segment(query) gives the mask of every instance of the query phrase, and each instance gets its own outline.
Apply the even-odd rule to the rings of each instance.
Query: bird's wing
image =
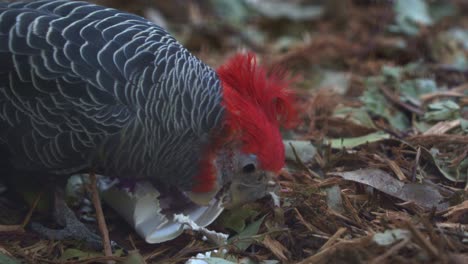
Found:
[[[90,166],[96,155],[113,156],[111,167],[133,168],[144,165],[136,163],[136,159],[158,163],[170,173],[193,174],[200,150],[197,146],[207,141],[209,131],[218,125],[222,115],[219,80],[213,71],[194,57],[163,29],[140,17],[84,2],[59,0],[42,0],[25,3],[0,4],[0,140],[8,145],[13,157],[22,168],[62,171],[72,171]],[[180,164],[171,164],[175,154],[168,147],[181,151]],[[171,144],[174,146],[157,146],[162,144]]]

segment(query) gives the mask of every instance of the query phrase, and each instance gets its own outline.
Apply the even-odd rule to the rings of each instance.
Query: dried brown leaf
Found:
[[[412,201],[424,208],[428,209],[435,207],[440,210],[447,208],[448,204],[443,202],[442,203],[443,197],[436,188],[430,185],[422,183],[404,183],[396,179],[384,171],[377,169],[364,169],[360,170],[344,172],[339,172],[329,173],[332,175],[340,176],[347,180],[368,185],[382,192],[405,201]]]
[[[270,250],[277,258],[284,262],[284,261],[288,260],[288,255],[289,257],[290,253],[287,248],[284,247],[281,243],[267,235],[266,235],[262,242],[264,246]]]
[[[447,213],[446,212],[443,216],[448,218],[449,222],[462,223],[466,223],[468,220],[468,200],[465,200],[463,203],[450,207]]]

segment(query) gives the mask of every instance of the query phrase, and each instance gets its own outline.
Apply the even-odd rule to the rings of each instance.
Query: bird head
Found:
[[[268,73],[265,68],[258,65],[255,57],[252,53],[240,54],[235,55],[216,70],[221,81],[222,89],[222,104],[225,110],[225,115],[222,129],[213,132],[213,140],[200,163],[200,170],[189,196],[197,204],[207,204],[215,195],[223,194],[223,207],[231,207],[261,198],[276,188],[275,177],[284,165],[285,153],[279,127],[289,127],[294,123],[295,115],[293,104],[293,93],[288,88],[290,81],[283,78],[284,73],[278,70]]]

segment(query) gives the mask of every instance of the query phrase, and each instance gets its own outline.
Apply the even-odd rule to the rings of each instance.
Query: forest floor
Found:
[[[292,130],[283,134],[288,141],[288,162],[278,179],[281,187],[279,194],[281,206],[277,208],[269,197],[233,210],[227,210],[207,228],[233,236],[223,250],[202,238],[197,232],[189,231],[171,241],[154,245],[146,244],[115,212],[103,205],[111,237],[126,249],[117,251],[115,260],[127,263],[183,263],[200,253],[216,250],[204,263],[468,263],[468,15],[467,1],[370,1],[280,1],[286,5],[278,6],[278,1],[192,1],[182,7],[179,1],[161,1],[152,5],[150,1],[121,1],[103,0],[96,2],[144,15],[167,26],[177,39],[209,65],[216,67],[241,48],[258,53],[259,63],[273,67],[278,65],[292,73],[301,122]],[[74,242],[53,242],[44,240],[27,230],[0,234],[0,263],[15,263],[19,260],[31,263],[88,263],[108,260],[102,253],[91,251]],[[8,219],[21,219],[28,210],[28,206],[9,206]],[[5,211],[0,214],[1,224],[5,222]],[[164,16],[155,12],[152,8],[158,8]]]

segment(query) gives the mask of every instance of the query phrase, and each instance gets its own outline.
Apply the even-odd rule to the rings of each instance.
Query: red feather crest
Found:
[[[235,139],[241,139],[243,152],[257,155],[261,169],[276,172],[284,166],[285,155],[281,136],[279,131],[280,125],[288,127],[294,123],[296,112],[293,107],[293,93],[288,88],[290,82],[283,78],[284,74],[279,71],[268,74],[265,69],[257,65],[255,55],[251,53],[235,55],[223,65],[218,68],[217,72],[222,84],[223,99],[222,103],[226,110],[226,117],[223,131],[218,132],[200,162],[200,169],[192,188],[192,192],[211,192],[215,186],[217,177],[213,161],[216,156],[217,149]]]
[[[293,105],[293,93],[288,88],[290,81],[284,79],[284,73],[278,71],[268,74],[264,68],[257,65],[255,55],[251,53],[235,55],[216,71],[222,82],[223,92],[223,104],[227,110],[226,117],[226,125],[229,131],[235,136],[239,136],[242,142],[242,150],[246,153],[251,153],[257,155],[262,169],[276,172],[284,166],[284,148],[279,130],[280,126],[288,127],[292,124],[296,114]]]

